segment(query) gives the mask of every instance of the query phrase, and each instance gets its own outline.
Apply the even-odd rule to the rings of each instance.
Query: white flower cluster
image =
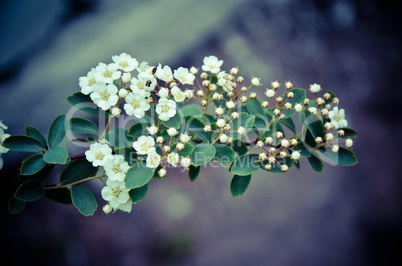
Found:
[[[9,137],[10,135],[11,134],[7,134],[3,131],[8,129],[7,125],[6,127],[0,120],[0,171],[3,167],[3,161],[2,156],[1,158],[2,153],[7,153],[9,149],[6,148],[2,146],[1,145],[5,139]]]
[[[125,100],[123,108],[128,115],[138,118],[142,118],[151,107],[150,103],[156,103],[156,111],[160,120],[167,121],[176,114],[176,103],[184,101],[193,97],[193,90],[186,89],[185,92],[178,87],[180,85],[193,85],[196,76],[186,68],[180,67],[176,70],[172,71],[169,66],[149,66],[147,62],[139,62],[126,53],[118,55],[112,56],[113,63],[108,64],[100,63],[89,71],[86,76],[79,78],[79,85],[83,94],[89,95],[93,102],[100,108],[105,111],[110,109],[113,116],[119,116],[121,112],[120,106],[121,100]],[[164,82],[164,87],[158,84],[158,80]],[[157,94],[160,99],[155,99]],[[211,63],[209,67],[214,67]],[[136,74],[132,73],[135,69]]]
[[[121,210],[127,212],[131,212],[132,206],[132,202],[129,196],[129,190],[125,188],[124,179],[129,168],[129,164],[125,160],[122,155],[113,155],[112,150],[107,142],[101,141],[91,145],[89,150],[85,152],[86,159],[96,167],[102,165],[108,178],[106,182],[106,186],[102,189],[101,194],[104,199],[109,202],[108,206],[112,208],[109,212],[113,210]]]

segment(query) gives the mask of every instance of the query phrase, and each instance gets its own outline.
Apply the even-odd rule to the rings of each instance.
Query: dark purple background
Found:
[[[200,66],[204,56],[214,54],[225,61],[223,68],[227,70],[238,65],[244,77],[258,76],[265,85],[276,79],[282,83],[290,79],[297,87],[306,88],[315,82],[337,94],[346,113],[349,125],[359,133],[354,149],[360,164],[351,168],[334,167],[326,164],[322,173],[315,173],[303,159],[301,171],[294,169],[285,174],[267,174],[261,170],[254,175],[248,190],[242,197],[232,199],[229,189],[231,174],[224,168],[205,168],[193,184],[180,169],[168,172],[167,178],[153,181],[145,201],[134,206],[132,213],[117,213],[107,216],[99,210],[93,217],[85,218],[72,206],[63,206],[44,199],[29,205],[20,215],[7,214],[7,202],[14,188],[13,170],[22,158],[20,154],[12,151],[3,155],[5,166],[1,172],[2,184],[2,225],[1,238],[6,245],[2,249],[2,261],[10,261],[9,265],[321,265],[394,265],[401,260],[401,179],[399,174],[401,121],[398,117],[401,97],[400,80],[401,76],[401,5],[393,1],[358,0],[320,1],[161,1],[117,1],[119,5],[110,1],[20,1],[0,2],[0,118],[9,128],[9,134],[22,134],[25,126],[31,124],[46,132],[55,115],[69,110],[65,98],[79,89],[78,78],[99,62],[111,62],[111,55],[126,52],[142,61],[176,67]],[[104,204],[99,194],[101,187],[94,185],[90,189],[99,197],[99,206]]]

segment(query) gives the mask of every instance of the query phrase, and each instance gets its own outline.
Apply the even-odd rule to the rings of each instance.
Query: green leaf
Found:
[[[35,154],[25,159],[22,164],[20,170],[21,175],[32,175],[38,172],[45,167],[46,163],[43,158],[43,155]]]
[[[294,88],[296,89],[292,89],[287,92],[283,100],[283,102],[291,103],[292,105],[292,109],[298,103],[302,104],[303,106],[306,95],[306,90],[302,89]],[[281,113],[285,115],[285,118],[288,118],[294,115],[297,112],[294,110],[281,110]],[[293,92],[294,95],[293,98],[288,98],[287,95],[288,92]]]
[[[50,165],[46,164],[40,171],[28,177],[30,180],[34,180],[40,182],[44,181],[51,173],[54,168],[54,165]]]
[[[278,121],[288,127],[291,131],[295,133],[296,132],[296,128],[294,123],[291,117],[288,117],[288,118],[281,120]]]
[[[21,212],[25,207],[26,206],[26,202],[19,200],[13,197],[11,197],[8,203],[8,209],[11,214],[17,214]]]
[[[300,114],[300,121],[302,122],[303,126],[303,127],[308,126],[309,129],[314,139],[314,141],[317,137],[321,137],[323,140],[325,132],[323,123],[321,119],[317,116],[309,111],[304,109]]]
[[[192,154],[191,159],[193,163],[194,166],[200,166],[205,164],[212,160],[214,158],[216,151],[215,147],[209,143],[199,143],[195,148]]]
[[[188,129],[195,135],[205,142],[209,142],[211,140],[211,136],[210,133],[204,131],[204,127],[205,125],[198,119],[194,117],[190,116],[186,116],[185,119],[185,124]]]
[[[144,123],[137,123],[130,127],[130,128],[127,134],[129,136],[135,138],[137,138],[143,135],[143,133],[146,128],[148,124]]]
[[[69,160],[68,152],[66,148],[62,146],[57,146],[52,149],[44,154],[43,157],[46,163],[53,164],[58,164],[62,165],[68,163],[70,159]]]
[[[239,116],[239,118],[234,120],[233,121],[231,125],[231,131],[235,131],[227,134],[234,139],[232,140],[235,140],[240,139],[243,135],[238,134],[237,131],[240,126],[244,127],[246,130],[246,134],[251,130],[255,121],[255,117],[252,115],[245,113],[240,113]]]
[[[42,143],[36,139],[28,136],[20,135],[12,135],[7,138],[3,141],[2,146],[9,149],[18,151],[31,152],[42,152],[44,149]]]
[[[15,198],[22,201],[27,202],[29,202],[37,200],[41,198],[45,195],[45,192],[40,183],[36,181],[28,180],[20,185],[20,186],[16,191],[14,195]]]
[[[42,145],[42,148],[46,149],[47,143],[46,138],[44,136],[38,129],[32,126],[26,126],[25,131],[27,136],[37,139]]]
[[[223,164],[231,164],[235,159],[235,154],[234,150],[230,147],[224,144],[215,144],[216,151],[215,158],[218,161]]]
[[[357,132],[352,129],[348,128],[342,128],[338,130],[343,130],[345,132],[344,136],[341,137],[343,138],[357,138],[358,135]]]
[[[72,204],[71,193],[69,189],[65,188],[59,188],[57,189],[46,189],[45,192],[45,196],[50,199],[58,203],[64,204],[69,205],[67,204]]]
[[[196,166],[190,165],[188,173],[188,175],[192,183],[198,176],[200,171],[200,166]]]
[[[66,114],[62,114],[58,116],[57,116],[50,127],[48,135],[48,141],[50,150],[54,147],[59,145],[64,139],[66,135],[66,128],[68,128],[68,121],[66,117]]]
[[[245,176],[250,175],[256,171],[260,168],[260,163],[256,161],[258,160],[258,155],[254,154],[245,154],[243,155],[238,157],[234,162],[230,170],[233,174],[241,176]]]
[[[118,127],[114,127],[116,128],[110,129],[107,133],[106,131],[105,137],[110,143],[113,147],[117,148],[124,147],[130,147],[133,140],[132,136],[128,136],[128,132],[126,129]]]
[[[230,190],[233,197],[237,197],[242,195],[243,194],[244,194],[248,187],[251,179],[251,175],[241,176],[235,175],[232,180],[230,186]]]
[[[102,115],[102,111],[94,104],[90,97],[90,95],[85,95],[80,92],[77,92],[67,98],[68,103],[71,105],[75,108],[83,112],[99,116],[100,115]]]
[[[85,188],[77,186],[72,186],[71,189],[71,198],[74,205],[79,211],[81,213],[85,216],[92,216],[98,207],[98,204],[95,197],[91,191]]]
[[[130,189],[142,187],[150,181],[154,175],[155,169],[146,167],[146,164],[142,162],[138,162],[131,166],[131,167],[128,171],[125,178],[125,184],[126,188]]]
[[[264,108],[262,106],[260,101],[256,98],[255,99],[249,98],[246,103],[248,112],[251,114],[256,115],[263,115],[264,113]]]
[[[239,156],[246,154],[248,152],[248,148],[247,147],[241,140],[237,139],[232,142],[231,145],[233,149],[237,154]]]
[[[352,166],[358,163],[358,161],[354,154],[351,150],[341,147],[339,149],[337,153],[335,153],[330,149],[326,150],[324,147],[318,150],[320,154],[327,158],[338,165],[345,166]]]
[[[309,158],[308,156],[308,160],[310,164],[315,171],[320,172],[322,171],[324,166],[322,161],[314,154],[312,154]]]
[[[148,183],[141,187],[135,188],[129,191],[129,195],[133,203],[137,203],[144,199],[148,191],[149,185],[149,183]]]
[[[166,121],[162,121],[163,124],[168,128],[175,127],[173,128],[179,129],[182,123],[182,119],[179,110],[177,110],[175,115],[168,120]]]
[[[98,128],[93,122],[83,118],[75,117],[70,119],[70,129],[71,131],[80,133],[97,135],[99,134],[99,130]]]
[[[98,168],[93,166],[91,162],[87,161],[86,158],[81,158],[73,161],[65,168],[61,174],[60,179],[60,184],[63,185],[67,185],[81,180],[87,178],[91,176],[95,176],[98,170]]]
[[[177,151],[178,154],[181,158],[181,156],[185,157],[190,156],[193,152],[195,148],[192,144],[188,143],[184,143],[185,146],[183,150]],[[176,143],[172,145],[171,150],[175,150],[176,148],[177,143]]]
[[[180,108],[181,113],[182,111],[182,116],[190,116],[201,117],[202,113],[201,109],[200,109],[199,105],[193,104],[187,104]]]

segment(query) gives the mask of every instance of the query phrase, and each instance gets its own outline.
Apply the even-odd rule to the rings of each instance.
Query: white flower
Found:
[[[177,167],[177,163],[179,162],[179,155],[175,152],[171,152],[173,153],[168,154],[167,158],[167,162],[171,164],[173,167]]]
[[[296,104],[294,108],[295,108],[295,111],[299,113],[302,112],[303,108],[304,107],[300,104]]]
[[[159,97],[163,98],[167,98],[169,95],[169,89],[162,87],[161,87],[158,93]]]
[[[223,119],[218,119],[216,123],[217,126],[221,128],[225,126],[226,125],[226,121]]]
[[[353,140],[349,138],[347,140],[346,138],[345,145],[345,146],[349,148],[353,146]]]
[[[191,159],[189,158],[182,158],[180,162],[181,166],[185,168],[188,168],[191,164]]]
[[[118,93],[119,97],[124,98],[127,96],[129,92],[128,93],[127,89],[123,88],[121,88]]]
[[[315,83],[311,85],[310,86],[309,90],[313,93],[319,93],[317,92],[321,91],[321,86],[318,84]]]
[[[131,73],[123,73],[121,78],[124,83],[127,83],[131,81],[132,77]]]
[[[263,85],[260,83],[260,79],[256,77],[253,77],[251,81],[252,85],[257,86]]]
[[[229,92],[233,90],[232,84],[232,80],[231,82],[230,77],[232,76],[224,72],[226,71],[222,71],[217,74],[218,81],[218,85],[222,87],[224,91]]]
[[[204,58],[203,61],[204,65],[202,66],[202,70],[208,72],[212,72],[210,73],[217,74],[220,70],[221,65],[222,67],[223,61],[224,60],[217,60],[219,59],[215,56],[211,55]]]
[[[167,121],[176,114],[176,102],[171,100],[169,100],[166,98],[160,98],[158,103],[156,106],[156,111],[158,114],[159,119],[163,121]]]
[[[195,77],[193,74],[189,73],[188,69],[186,68],[180,67],[176,70],[174,70],[174,77],[178,80],[183,84],[187,84],[192,85],[194,81]]]
[[[137,68],[138,64],[138,61],[134,58],[133,58],[129,55],[125,53],[122,53],[119,55],[112,56],[112,60],[118,65],[118,69],[120,69],[126,72],[130,72]]]
[[[143,73],[141,72],[149,74],[149,68],[150,68],[148,63],[144,61],[143,62],[142,61],[136,69],[139,73]]]
[[[290,144],[288,140],[286,139],[282,139],[281,142],[281,146],[285,147],[286,148],[290,146]]]
[[[90,145],[90,149],[85,152],[86,159],[90,162],[92,162],[93,166],[97,167],[98,166],[103,166],[106,162],[108,160],[113,158],[112,151],[108,144],[95,143]]]
[[[149,168],[157,168],[160,164],[161,160],[161,156],[154,151],[155,152],[152,152],[148,153],[148,156],[146,160],[146,166]]]
[[[9,149],[2,146],[1,146],[2,144],[6,138],[10,137],[10,134],[5,134],[4,129],[8,129],[9,128],[0,121],[0,157],[2,153],[6,153],[10,150]],[[2,163],[3,163],[2,159],[1,162]],[[2,168],[1,166],[0,169]]]
[[[109,204],[105,204],[107,205],[104,205],[102,209],[105,214],[108,214],[112,212],[113,210],[113,209]]]
[[[347,127],[348,123],[346,119],[345,118],[345,111],[346,110],[342,109],[339,110],[337,106],[335,106],[332,111],[330,111],[328,115],[331,120],[331,124],[336,128],[334,129],[340,128]]]
[[[130,167],[128,163],[129,162],[126,162],[123,155],[114,155],[111,159],[107,160],[103,166],[106,173],[106,174],[111,181],[118,181],[123,182],[127,172]]]
[[[171,90],[172,95],[173,95],[176,102],[183,102],[186,98],[185,94],[176,86],[174,86]]]
[[[158,172],[158,175],[161,177],[167,176],[166,175],[167,172],[165,168],[161,168]]]
[[[114,209],[120,209],[124,211],[129,212],[131,211],[131,202],[129,194],[129,189],[125,188],[125,182],[113,181],[109,179],[106,182],[107,186],[106,186],[102,189],[101,194],[103,199],[109,202],[110,206]]]
[[[180,136],[180,141],[184,143],[188,143],[191,139],[191,138],[187,133],[186,131],[185,133],[181,133]]]
[[[152,135],[155,135],[158,131],[158,127],[157,127],[154,125],[150,126],[152,127],[146,128],[148,129],[148,133]]]
[[[291,154],[291,158],[294,160],[298,160],[300,157],[300,153],[297,151],[295,151]]]
[[[275,91],[271,89],[268,89],[265,94],[266,94],[267,97],[271,98],[275,96]]]
[[[79,80],[79,85],[81,88],[81,92],[86,95],[90,94],[93,90],[93,86],[94,86],[96,82],[95,77],[96,70],[97,69],[93,68],[87,73],[87,76],[80,77]]]
[[[119,117],[121,113],[121,109],[117,107],[114,107],[111,111],[112,116],[117,117]]]
[[[133,93],[137,95],[141,95],[143,97],[148,97],[152,94],[150,92],[155,88],[156,84],[156,79],[152,76],[145,73],[140,73],[137,78],[134,77],[132,78],[130,87]]]
[[[115,80],[119,79],[121,77],[121,73],[118,69],[118,65],[114,63],[109,64],[107,65],[103,63],[99,63],[97,67],[96,66],[95,80],[98,82],[111,83]]]
[[[187,89],[184,93],[186,98],[189,99],[193,98],[194,94],[194,90],[189,90]]]
[[[109,108],[117,104],[119,98],[117,94],[118,90],[116,86],[113,84],[108,84],[108,85],[102,82],[98,82],[93,86],[93,91],[90,95],[91,98],[94,103],[103,110],[108,110]]]
[[[136,150],[138,154],[143,155],[153,152],[156,150],[154,146],[155,144],[154,138],[150,136],[141,136],[136,140],[138,141],[133,142],[132,147]]]
[[[229,109],[233,109],[235,107],[235,103],[233,101],[229,101],[226,103],[226,107]]]
[[[317,108],[313,107],[311,107],[308,109],[311,113],[316,114],[317,112]]]
[[[226,134],[222,134],[219,139],[222,143],[224,143],[228,142],[229,138]]]
[[[169,66],[165,66],[162,68],[158,67],[155,74],[157,78],[166,82],[167,83],[173,81],[173,74],[171,68]]]
[[[237,134],[244,135],[245,135],[247,131],[246,128],[245,128],[242,126],[239,127],[237,132],[239,133]]]
[[[174,127],[170,127],[172,128],[167,129],[167,132],[169,136],[176,136],[174,135],[178,134],[178,132]]]
[[[125,107],[123,107],[127,114],[133,116],[133,115],[138,118],[140,118],[144,116],[146,111],[150,109],[150,105],[147,100],[147,99],[139,95],[135,95],[135,94],[131,92],[125,97],[126,102],[124,106]]]

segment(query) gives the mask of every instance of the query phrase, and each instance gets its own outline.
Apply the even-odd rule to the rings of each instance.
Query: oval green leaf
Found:
[[[71,198],[74,205],[79,211],[81,213],[85,216],[92,216],[98,207],[98,204],[95,197],[91,191],[85,188],[77,186],[72,186],[71,189]]]
[[[94,123],[91,121],[83,118],[75,117],[70,119],[70,129],[71,131],[80,133],[97,135],[99,134],[99,130],[95,123]]]
[[[64,139],[66,135],[66,130],[68,127],[68,121],[66,117],[66,114],[62,114],[58,116],[57,116],[51,125],[49,130],[48,137],[49,148],[51,149],[54,147],[59,145]]]
[[[258,160],[258,155],[254,154],[244,154],[236,159],[232,165],[231,169],[230,170],[233,174],[241,176],[245,176],[250,175],[256,171],[260,168],[260,163],[256,160]]]
[[[233,197],[237,197],[243,195],[247,189],[249,185],[251,179],[251,175],[242,176],[236,175],[235,175],[232,180],[230,186],[230,190]]]
[[[45,195],[45,192],[40,183],[36,181],[29,180],[20,185],[20,186],[16,191],[14,195],[15,198],[22,201],[27,202],[31,202],[37,200],[41,198]]]
[[[20,170],[21,175],[32,175],[38,172],[46,166],[46,163],[43,158],[43,155],[37,154],[35,154],[25,159],[22,164]]]
[[[71,194],[70,190],[66,188],[60,188],[56,189],[46,189],[45,192],[45,196],[50,199],[58,203],[65,204],[67,205],[72,203]]]
[[[230,147],[224,144],[215,144],[216,151],[215,158],[218,161],[223,164],[228,164],[232,163],[235,159],[235,154],[234,150]]]
[[[37,139],[42,144],[42,148],[45,148],[47,146],[47,142],[45,137],[44,136],[36,127],[30,126],[26,126],[25,131],[27,136]]]
[[[148,191],[149,183],[148,183],[144,185],[144,186],[132,189],[129,192],[130,199],[131,199],[133,203],[137,203],[143,200],[145,197]]]
[[[105,134],[105,138],[109,141],[112,146],[116,148],[125,147],[130,147],[133,140],[132,136],[128,136],[128,131],[125,129],[120,127],[116,127],[112,129],[111,129]]]
[[[58,164],[62,165],[68,163],[69,159],[68,152],[66,148],[62,146],[57,146],[52,149],[44,154],[43,157],[46,162],[50,164]]]
[[[21,135],[12,135],[14,136],[10,136],[3,141],[2,146],[9,149],[18,151],[37,152],[42,152],[44,149],[42,143],[38,140],[32,137]]]
[[[17,214],[21,212],[25,207],[26,206],[26,202],[19,200],[13,197],[9,199],[8,205],[8,209],[11,214]]]
[[[146,167],[146,164],[142,162],[138,162],[131,166],[127,173],[124,181],[125,183],[126,188],[130,189],[142,187],[150,181],[154,175],[155,169]]]
[[[81,158],[71,162],[62,172],[60,177],[60,181],[61,185],[68,185],[86,178],[93,176],[95,176],[98,170],[98,168],[93,166],[91,162],[87,161],[86,158]]]
[[[191,160],[192,160],[194,166],[200,166],[205,164],[212,160],[214,158],[216,151],[215,147],[209,143],[199,143],[195,148],[191,156]]]

